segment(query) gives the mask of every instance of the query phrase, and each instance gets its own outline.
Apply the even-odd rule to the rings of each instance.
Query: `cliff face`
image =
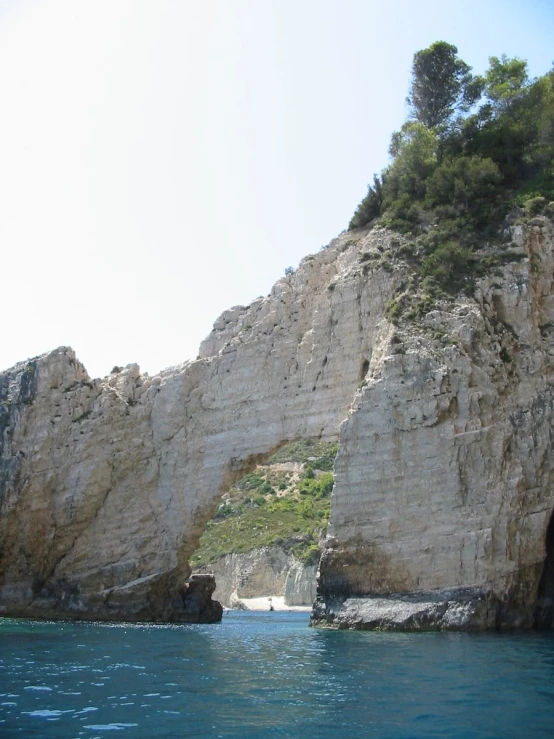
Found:
[[[380,332],[383,307],[392,294],[395,280],[384,272],[368,282],[359,267],[357,245],[342,237],[315,258],[308,257],[297,272],[277,283],[269,297],[224,313],[201,348],[201,359],[170,369],[155,378],[142,377],[133,365],[102,380],[91,380],[70,349],[60,349],[2,373],[2,439],[1,474],[3,497],[0,519],[0,602],[4,613],[54,616],[66,613],[97,618],[179,618],[182,586],[190,571],[188,559],[205,524],[228,486],[287,440],[302,438],[336,438]]]
[[[526,231],[517,226],[512,234],[523,261],[504,266],[479,283],[474,300],[460,300],[446,310],[425,315],[422,330],[401,331],[392,351],[372,358],[365,387],[359,392],[341,429],[329,536],[320,567],[319,599],[314,611],[314,622],[322,624],[340,622],[359,628],[476,628],[500,626],[529,627],[537,620],[552,624],[552,607],[546,582],[538,593],[545,554],[545,534],[554,504],[552,446],[553,288],[552,228],[543,221]]]
[[[387,253],[401,253],[402,239],[379,228],[363,235],[344,234],[318,255],[306,258],[296,273],[279,281],[268,297],[223,313],[201,348],[200,358],[149,379],[132,366],[92,382],[70,349],[60,349],[0,374],[0,497],[0,604],[5,614],[178,620],[183,612],[183,583],[190,572],[188,559],[205,524],[228,486],[289,439],[340,437],[329,535],[321,564],[314,623],[415,627],[530,625],[534,617],[545,555],[545,535],[554,500],[551,482],[552,333],[554,325],[552,227],[541,218],[533,227],[512,232],[521,260],[504,265],[479,283],[475,299],[462,299],[424,317],[418,326],[395,328],[385,316],[385,306],[407,281],[408,265],[386,259]],[[542,611],[548,621],[548,588],[543,584]]]

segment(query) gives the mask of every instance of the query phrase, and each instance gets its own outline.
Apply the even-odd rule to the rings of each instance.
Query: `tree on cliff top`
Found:
[[[390,148],[391,162],[374,180],[350,221],[349,229],[364,227],[377,218],[386,226],[416,235],[428,251],[454,239],[465,245],[476,243],[477,233],[491,237],[514,204],[533,212],[554,213],[554,69],[536,79],[529,79],[526,62],[517,58],[490,56],[489,67],[482,76],[472,76],[469,66],[458,57],[456,47],[440,40],[414,55],[409,98],[411,114],[399,131],[393,133]],[[479,105],[481,94],[485,100]]]
[[[494,56],[489,59],[490,66],[485,77],[485,95],[491,102],[498,113],[511,113],[514,107],[524,96],[529,84],[529,80],[526,61],[516,58],[508,58],[505,54],[500,58]]]
[[[480,98],[483,83],[480,77],[474,77],[471,73],[471,67],[457,56],[457,47],[441,40],[432,44],[429,48],[419,51],[414,55],[412,67],[412,78],[409,95],[406,101],[410,105],[412,116],[429,129],[442,126],[449,122],[456,111],[465,112]]]

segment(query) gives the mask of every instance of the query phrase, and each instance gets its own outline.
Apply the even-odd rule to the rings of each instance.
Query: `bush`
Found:
[[[330,495],[332,491],[334,484],[334,476],[329,473],[325,473],[320,476],[318,481],[319,489],[320,493],[324,496]]]
[[[455,217],[465,216],[467,225],[478,229],[495,215],[495,207],[499,201],[502,176],[497,166],[491,159],[478,156],[463,156],[456,159],[448,159],[441,164],[427,181],[427,203],[440,214]]]
[[[316,543],[305,543],[296,547],[293,551],[293,553],[300,562],[305,565],[316,565],[321,554],[321,551],[319,547]]]
[[[542,213],[547,205],[547,201],[545,197],[541,196],[535,196],[524,201],[523,206],[526,212],[529,216],[533,216]]]
[[[453,241],[440,246],[432,253],[423,260],[420,269],[420,273],[424,278],[428,278],[426,285],[428,289],[433,287],[433,282],[440,288],[448,293],[456,293],[471,282],[471,277],[474,272],[475,259],[471,250]]]
[[[313,467],[318,470],[325,471],[331,471],[334,466],[335,453],[331,456],[324,456],[316,458],[313,463]]]
[[[384,311],[385,316],[393,323],[397,322],[401,314],[401,307],[400,303],[397,298],[392,298],[386,303]]]

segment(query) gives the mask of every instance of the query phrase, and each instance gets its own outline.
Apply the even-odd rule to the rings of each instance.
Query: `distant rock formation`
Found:
[[[148,378],[133,364],[101,380],[91,380],[71,349],[61,348],[0,374],[0,609],[5,615],[171,620],[183,618],[183,587],[190,573],[189,557],[227,487],[287,441],[304,438],[340,439],[329,533],[321,561],[314,624],[390,628],[418,623],[427,628],[525,627],[552,624],[552,543],[547,553],[547,529],[554,505],[551,437],[553,393],[554,272],[552,223],[539,217],[527,227],[515,226],[506,234],[512,243],[510,261],[478,281],[474,298],[461,297],[398,327],[389,319],[391,299],[410,287],[411,266],[401,250],[407,239],[379,228],[343,235],[276,284],[268,297],[223,313],[201,347],[200,358]],[[425,616],[410,618],[406,604],[396,621],[389,599],[385,616],[376,616],[376,600],[390,597],[404,603],[430,603]]]
[[[284,596],[284,603],[288,606],[311,606],[316,596],[316,565],[305,565],[279,546],[255,549],[245,553],[229,554],[197,571],[215,574],[217,585],[214,596],[218,600],[226,607],[233,608],[244,598],[253,598],[266,595]]]

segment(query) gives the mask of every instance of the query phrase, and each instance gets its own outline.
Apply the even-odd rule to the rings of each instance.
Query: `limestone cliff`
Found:
[[[305,259],[297,272],[278,281],[269,297],[224,313],[201,349],[201,359],[167,370],[153,379],[139,374],[137,366],[130,366],[102,380],[91,380],[70,349],[62,348],[2,373],[2,506],[0,518],[0,593],[3,613],[59,615],[66,613],[97,618],[176,618],[179,612],[182,585],[190,571],[188,561],[202,530],[228,486],[287,440],[303,438],[335,438],[357,387],[365,373],[385,304],[392,294],[395,280],[383,272],[370,282],[361,274],[356,243],[341,237],[318,256]]]
[[[365,384],[353,402],[348,419],[342,424],[329,535],[320,568],[319,599],[313,614],[314,623],[342,623],[359,628],[442,628],[525,627],[552,624],[552,584],[541,580],[545,551],[545,535],[554,504],[552,481],[553,324],[554,319],[552,225],[539,218],[529,230],[517,227],[510,233],[523,260],[500,267],[478,284],[474,299],[463,299],[426,315],[419,329],[399,331],[390,350],[373,355]]]
[[[268,297],[223,313],[201,348],[200,358],[149,378],[132,365],[101,380],[91,380],[70,349],[62,348],[0,374],[0,542],[0,604],[5,614],[177,620],[182,612],[183,583],[190,571],[188,561],[203,528],[229,485],[290,439],[340,437],[329,536],[321,563],[318,601],[313,622],[355,625],[452,626],[531,625],[536,610],[548,620],[550,594],[543,578],[541,602],[537,604],[545,554],[546,529],[554,504],[551,465],[553,278],[552,226],[540,218],[533,227],[513,229],[518,260],[504,265],[478,284],[475,299],[463,298],[425,316],[417,326],[396,328],[386,316],[389,301],[405,288],[411,267],[401,257],[404,238],[380,229],[343,235],[277,283]],[[382,607],[372,597],[401,594]],[[415,591],[418,597],[404,608],[396,604]]]

